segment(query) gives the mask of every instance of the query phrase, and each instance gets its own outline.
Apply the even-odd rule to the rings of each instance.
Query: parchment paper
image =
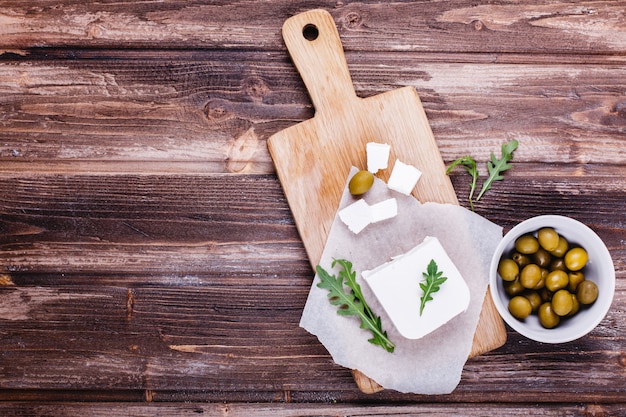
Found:
[[[369,343],[370,332],[360,328],[359,318],[339,316],[327,297],[327,290],[318,288],[319,276],[315,276],[299,325],[316,336],[329,352],[336,363],[350,369],[357,369],[385,388],[405,393],[432,394],[446,394],[452,392],[460,382],[462,370],[470,352],[488,282],[488,270],[492,255],[502,236],[502,228],[463,207],[449,204],[419,203],[415,198],[390,190],[384,182],[376,178],[373,187],[363,197],[370,205],[395,196],[398,204],[398,214],[395,218],[372,224],[355,236],[336,215],[320,263],[321,267],[334,274],[338,272],[331,268],[332,258],[351,260],[367,302],[375,313],[381,317],[384,329],[397,348],[392,354],[380,347]],[[471,299],[468,310],[425,337],[417,340],[404,339],[396,330],[361,275],[361,271],[372,269],[409,250],[423,241],[426,236],[436,236],[463,276],[470,289]],[[356,201],[345,187],[339,209]],[[358,170],[353,167],[347,179]]]

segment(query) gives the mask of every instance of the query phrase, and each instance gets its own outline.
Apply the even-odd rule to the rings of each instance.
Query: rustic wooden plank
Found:
[[[623,51],[626,44],[625,5],[623,1],[596,2],[592,1],[574,2],[513,1],[477,4],[464,0],[441,2],[413,1],[395,2],[392,7],[380,2],[336,2],[274,1],[271,8],[259,7],[258,2],[247,0],[236,2],[191,2],[179,0],[166,2],[144,2],[133,4],[125,2],[50,4],[44,1],[32,1],[27,4],[17,1],[7,1],[3,4],[1,29],[2,49],[25,55],[31,47],[79,46],[100,47],[202,48],[281,49],[280,28],[283,21],[294,14],[316,7],[326,8],[332,13],[347,50],[422,50],[460,52],[519,52],[530,53],[539,50],[556,54],[577,51],[611,53]]]
[[[0,68],[0,90],[3,94],[2,106],[4,110],[2,136],[5,141],[0,155],[10,158],[72,160],[145,161],[181,160],[220,164],[219,171],[249,172],[248,161],[254,160],[254,153],[260,153],[261,166],[271,164],[264,142],[257,132],[275,131],[281,128],[281,120],[304,117],[298,114],[305,106],[280,105],[280,101],[289,101],[289,97],[277,100],[262,78],[273,72],[273,62],[259,73],[254,62],[240,62],[226,58],[227,64],[219,62],[226,57],[217,55],[212,61],[191,63],[173,62],[171,66],[147,62],[109,67],[108,61],[89,61],[86,68],[80,63],[65,61],[48,62],[41,65],[26,63],[9,64]],[[276,106],[267,106],[262,100],[279,102]],[[282,95],[279,80],[275,78],[278,95]],[[247,71],[239,71],[243,64]],[[300,92],[303,99],[307,93]]]
[[[2,288],[3,343],[6,348],[3,353],[3,387],[41,389],[101,389],[108,387],[118,389],[173,389],[182,387],[240,391],[246,389],[263,391],[298,381],[297,373],[307,368],[309,374],[322,373],[314,368],[328,363],[324,350],[303,330],[298,328],[297,321],[308,292],[304,287],[294,289],[289,286],[231,285],[200,288],[172,289],[142,287],[135,289],[86,286],[75,288],[61,286]],[[31,358],[28,362],[17,360],[19,356]],[[276,297],[283,299],[278,306]]]
[[[582,417],[608,415],[613,416],[623,416],[622,404],[566,404],[540,405],[476,404],[472,403],[456,404],[384,405],[340,404],[331,405],[301,404],[246,404],[228,403],[207,404],[203,403],[189,404],[184,403],[139,405],[130,403],[120,404],[97,403],[87,404],[76,403],[62,404],[47,403],[41,404],[0,404],[0,410],[6,417],[57,417],[61,415],[87,415],[95,417],[115,417],[120,416],[151,417],[157,415],[166,415],[172,417],[194,416],[198,415],[226,417],[328,417],[342,416],[361,417],[373,417],[394,416],[398,417],[421,416],[430,416],[441,417],[461,414],[470,417],[497,415],[503,417],[516,417],[521,415],[536,416]]]
[[[249,276],[281,274],[281,269],[310,273],[302,245],[280,185],[274,176],[215,175],[211,176],[81,176],[53,175],[46,178],[37,174],[26,177],[10,177],[0,181],[0,192],[2,204],[0,223],[2,229],[0,258],[4,270],[13,273],[23,272],[78,273],[83,275],[101,271],[114,271],[121,275],[153,272],[159,275],[170,274],[173,279],[187,275],[236,273]]]
[[[253,55],[215,53],[197,61],[159,60],[95,60],[8,61],[0,63],[1,121],[0,156],[4,161],[0,170],[7,172],[27,170],[113,173],[118,172],[179,172],[185,169],[180,163],[185,162],[196,172],[272,173],[274,169],[264,141],[275,132],[314,116],[301,80],[285,54]],[[505,140],[518,139],[522,144],[515,158],[528,162],[621,164],[626,158],[623,136],[626,131],[626,95],[620,83],[626,76],[626,67],[621,63],[597,66],[539,63],[523,64],[424,62],[406,54],[354,56],[350,66],[357,93],[365,97],[407,85],[415,87],[420,95],[444,160],[448,161],[469,152],[482,161]]]
[[[445,52],[414,50],[409,51],[377,50],[352,51],[344,49],[345,55],[355,61],[362,57],[380,57],[377,59],[393,62],[408,54],[414,61],[458,63],[539,64],[599,65],[616,65],[626,61],[626,57],[618,53],[605,54],[576,50],[556,55],[537,50],[531,53],[487,51],[483,53],[461,52]],[[121,49],[113,46],[109,48],[98,48],[64,47],[50,48],[40,47],[30,48],[27,54],[22,54],[7,52],[0,56],[3,61],[12,62],[24,61],[87,60],[133,60],[137,61],[164,60],[164,51],[159,49],[143,48]],[[256,57],[262,60],[266,60],[273,56],[284,56],[286,52],[286,46],[276,50],[201,49],[167,48],[167,60],[183,62],[188,61],[193,62],[211,60],[217,55],[226,54],[239,61]]]

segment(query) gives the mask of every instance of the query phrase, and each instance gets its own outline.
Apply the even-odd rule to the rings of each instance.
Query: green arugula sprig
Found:
[[[424,281],[420,283],[420,287],[424,293],[420,299],[421,300],[420,309],[420,316],[421,316],[425,306],[426,302],[433,301],[432,294],[439,291],[441,286],[447,279],[447,277],[442,277],[443,271],[438,271],[438,267],[433,258],[427,266],[427,272],[421,273],[425,279]]]
[[[490,189],[493,182],[503,180],[504,178],[501,174],[511,168],[513,166],[509,163],[513,158],[513,153],[518,147],[518,140],[513,140],[502,145],[501,154],[501,159],[498,160],[492,152],[490,155],[490,159],[487,164],[489,176],[483,183],[481,191],[477,198],[477,202],[481,198],[486,191]]]
[[[458,159],[451,163],[446,172],[448,175],[457,165],[461,165],[464,167],[468,174],[470,174],[472,178],[470,185],[470,190],[468,198],[471,210],[474,211],[473,198],[479,176],[479,174],[476,161],[470,156],[465,156]]]
[[[499,181],[504,179],[502,174],[513,166],[510,162],[513,158],[513,153],[517,148],[519,144],[517,140],[513,140],[502,145],[501,154],[501,159],[497,159],[493,153],[490,154],[490,159],[487,163],[489,176],[483,182],[479,193],[475,201],[478,202],[486,191],[490,189],[494,181]],[[471,210],[474,211],[474,202],[473,197],[476,187],[479,175],[476,161],[469,155],[460,158],[452,162],[447,169],[445,173],[449,174],[457,165],[462,165],[468,173],[473,177],[470,185],[469,202]]]
[[[337,314],[344,316],[357,316],[361,322],[360,328],[371,331],[372,338],[368,340],[371,343],[382,347],[389,352],[393,352],[396,346],[388,339],[387,332],[382,329],[381,318],[373,313],[365,300],[360,286],[356,280],[356,274],[352,269],[352,263],[342,259],[333,259],[331,266],[333,269],[337,263],[342,267],[337,278],[325,270],[318,264],[316,268],[320,281],[317,285],[318,287],[329,291],[328,296],[329,300],[332,305],[338,306]],[[344,289],[344,285],[348,287],[350,291],[346,293]]]

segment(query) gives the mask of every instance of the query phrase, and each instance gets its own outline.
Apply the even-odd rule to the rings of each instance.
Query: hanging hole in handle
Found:
[[[308,24],[303,27],[302,33],[304,38],[309,41],[313,41],[317,39],[319,35],[319,30],[317,26],[313,24]]]

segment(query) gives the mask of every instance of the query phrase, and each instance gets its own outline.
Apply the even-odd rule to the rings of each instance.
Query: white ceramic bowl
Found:
[[[605,245],[595,232],[581,222],[568,217],[553,215],[543,215],[526,220],[518,224],[507,233],[496,249],[490,267],[490,291],[496,307],[500,314],[508,325],[516,331],[526,337],[533,340],[546,343],[562,343],[575,340],[585,335],[595,328],[607,314],[613,299],[615,288],[615,272],[613,263],[609,252]],[[541,326],[535,313],[521,321],[512,316],[508,310],[508,302],[510,298],[504,291],[503,282],[497,271],[499,261],[504,254],[508,254],[512,251],[516,238],[524,234],[535,232],[543,227],[552,227],[572,244],[578,244],[584,247],[588,254],[588,262],[583,270],[586,279],[594,281],[597,285],[599,290],[598,299],[589,307],[582,308],[576,316],[563,320],[556,328],[548,329]]]

